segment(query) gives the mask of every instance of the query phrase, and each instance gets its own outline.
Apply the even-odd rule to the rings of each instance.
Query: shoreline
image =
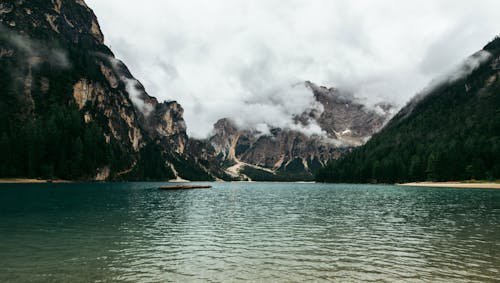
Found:
[[[416,187],[439,188],[462,188],[485,189],[500,189],[500,182],[489,182],[467,181],[462,182],[454,181],[449,181],[447,182],[416,182],[393,184],[393,185],[401,187]],[[19,178],[0,178],[0,184],[34,184],[67,183],[73,183],[76,181],[56,179],[54,180],[41,179]],[[175,180],[162,181],[165,183],[190,183],[192,182],[187,180],[173,179]],[[293,182],[270,182],[273,183],[283,183],[314,184],[317,182],[297,181]],[[239,182],[249,182],[247,181],[236,181]]]
[[[64,180],[51,180],[39,179],[19,178],[6,178],[4,179],[0,179],[0,184],[34,184],[53,183],[72,183],[72,181]]]
[[[415,187],[427,187],[450,188],[467,188],[488,189],[500,189],[500,183],[488,182],[480,183],[482,182],[413,182],[411,183],[395,184],[396,186]]]

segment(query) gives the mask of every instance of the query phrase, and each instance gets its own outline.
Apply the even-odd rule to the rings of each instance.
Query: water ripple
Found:
[[[213,190],[166,192],[154,190],[160,184],[69,184],[38,186],[0,187],[0,282],[46,281],[63,282],[240,282],[332,282],[496,282],[500,277],[500,208],[500,191],[400,188],[388,186],[323,185],[317,184],[214,183]]]

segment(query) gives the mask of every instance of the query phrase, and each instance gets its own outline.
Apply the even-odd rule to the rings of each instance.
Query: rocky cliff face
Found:
[[[390,106],[381,104],[371,109],[356,100],[352,95],[306,83],[315,96],[318,107],[294,118],[299,129],[312,123],[321,127],[324,132],[322,136],[308,136],[300,131],[287,129],[272,129],[270,134],[264,135],[256,131],[239,129],[229,120],[223,119],[214,126],[214,136],[204,141],[191,140],[187,137],[182,107],[176,102],[162,102],[148,95],[141,83],[136,80],[123,62],[119,61],[106,45],[96,17],[83,0],[3,0],[0,4],[0,177],[32,177],[107,180],[162,180],[176,178],[194,180],[229,179],[304,180],[312,178],[312,173],[331,159],[363,143],[382,126],[390,114]]]
[[[338,141],[350,147],[362,145],[375,133],[380,130],[383,126],[392,116],[395,110],[394,106],[388,103],[379,103],[372,106],[368,106],[357,98],[351,93],[332,88],[320,87],[310,82],[305,83],[313,92],[316,100],[321,104],[322,110],[316,109],[299,117],[298,121],[302,123],[308,120],[302,119],[306,115],[314,120],[328,135],[328,137]]]
[[[143,87],[132,75],[124,63],[115,58],[110,49],[104,45],[104,38],[95,15],[83,0],[13,0],[0,2],[0,66],[7,71],[5,81],[11,81],[0,86],[3,95],[0,107],[8,108],[8,101],[14,100],[16,108],[8,113],[7,121],[23,126],[38,121],[50,120],[49,104],[58,107],[66,106],[80,113],[83,129],[95,126],[107,145],[101,145],[104,151],[124,156],[119,163],[113,164],[111,158],[85,173],[77,174],[79,178],[92,178],[91,174],[100,179],[125,179],[144,178],[159,179],[192,176],[191,172],[196,172],[200,179],[211,179],[210,175],[191,157],[184,155],[188,142],[182,107],[176,102],[161,102],[147,94]],[[15,131],[4,125],[0,130],[8,139],[16,135]],[[77,133],[69,139],[83,139]],[[154,174],[147,169],[155,163]],[[59,168],[60,164],[49,164],[50,168]],[[75,143],[70,141],[66,146],[71,147]],[[21,171],[14,175],[22,175]]]
[[[393,107],[388,104],[380,104],[373,107],[368,107],[356,99],[352,94],[344,93],[332,88],[319,87],[310,82],[306,82],[306,86],[310,88],[313,93],[318,104],[316,108],[295,117],[296,124],[304,127],[312,123],[320,126],[325,134],[309,136],[297,130],[274,128],[268,136],[255,130],[239,129],[228,119],[221,119],[214,126],[214,132],[208,141],[215,158],[221,167],[226,168],[226,172],[236,178],[266,180],[308,180],[312,178],[315,171],[325,165],[328,160],[335,159],[352,148],[363,144],[388,121],[392,114]]]

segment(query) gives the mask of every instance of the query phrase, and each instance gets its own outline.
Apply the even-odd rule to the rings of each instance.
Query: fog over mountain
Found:
[[[136,78],[142,82],[150,94],[162,100],[177,100],[184,108],[188,132],[192,137],[202,138],[211,133],[213,123],[224,117],[232,118],[239,126],[263,130],[268,125],[276,127],[290,127],[293,123],[292,115],[301,113],[314,106],[314,95],[301,83],[308,80],[320,85],[347,90],[373,104],[382,101],[388,101],[401,106],[429,83],[431,79],[450,70],[477,49],[477,43],[490,41],[500,31],[500,1],[492,0],[469,1],[435,0],[409,2],[405,1],[260,0],[248,1],[203,1],[145,0],[140,3],[116,0],[87,0],[99,19],[106,40],[119,59],[125,60]],[[314,126],[309,131],[315,134]]]

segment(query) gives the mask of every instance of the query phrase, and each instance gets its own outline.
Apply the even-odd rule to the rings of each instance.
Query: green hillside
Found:
[[[500,38],[496,38],[480,52],[470,57],[459,71],[470,74],[460,77],[454,74],[436,86],[427,94],[416,97],[391,120],[386,127],[363,146],[356,149],[341,159],[332,161],[316,175],[317,181],[325,182],[388,183],[431,180],[436,181],[479,179],[487,179],[491,180],[500,179]],[[474,66],[478,59],[486,54],[487,56],[479,66]]]

